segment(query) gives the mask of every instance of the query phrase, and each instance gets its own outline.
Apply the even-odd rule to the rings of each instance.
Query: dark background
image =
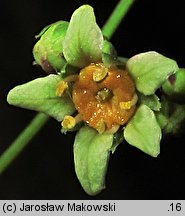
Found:
[[[75,175],[73,161],[73,147],[74,133],[70,133],[65,136],[60,134],[60,124],[53,120],[51,120],[23,152],[0,177],[0,199],[185,199],[185,133],[178,137],[173,136],[163,139],[161,146],[161,153],[156,159],[148,156],[135,148],[125,143],[121,144],[115,153],[111,158],[108,170],[106,184],[107,188],[100,194],[95,197],[91,197],[85,194],[80,185]],[[72,12],[82,4],[87,3],[94,7],[98,24],[102,27],[108,17],[118,1],[113,0],[105,1],[84,1],[60,0],[62,1],[48,0],[0,0],[0,7],[0,125],[0,154],[4,151],[34,116],[35,112],[22,109],[10,106],[6,103],[6,96],[9,90],[16,85],[26,82],[38,77],[46,75],[42,71],[32,65],[32,47],[36,41],[34,37],[44,26],[61,19],[65,20],[69,20]],[[150,50],[155,50],[174,59],[178,62],[180,67],[185,67],[185,11],[183,1],[179,0],[174,1],[156,0],[138,0],[113,36],[112,41],[120,55],[128,57],[138,53]]]

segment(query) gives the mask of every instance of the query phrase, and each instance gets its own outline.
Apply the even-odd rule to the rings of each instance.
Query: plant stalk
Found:
[[[49,116],[46,115],[42,113],[40,113],[35,116],[35,117],[30,123],[21,133],[0,157],[0,175],[5,170],[23,150],[27,145],[35,136],[46,123],[49,119]]]
[[[129,10],[132,5],[135,1],[136,0],[121,0],[117,5],[109,18],[105,24],[102,29],[103,34],[109,39],[110,39],[115,32],[121,22]]]

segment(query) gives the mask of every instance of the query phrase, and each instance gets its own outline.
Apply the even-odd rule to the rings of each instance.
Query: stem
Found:
[[[23,150],[31,140],[40,130],[45,124],[48,120],[49,118],[47,115],[43,114],[39,113],[41,114],[37,114],[37,115],[31,122],[21,133],[10,146],[1,156],[0,159],[0,175],[11,163]],[[121,21],[125,16],[131,6],[134,2],[136,0],[121,0],[116,7],[112,13],[112,14],[104,26],[102,30],[103,34],[109,39],[110,39],[117,28]]]
[[[136,0],[120,0],[120,2],[119,2],[109,18],[105,24],[102,29],[103,34],[109,39],[111,38],[114,33],[125,16],[134,2]]]
[[[2,155],[0,158],[0,175],[10,164],[22,151],[31,140],[40,130],[45,124],[49,119],[49,116],[48,116],[44,114],[40,113],[36,115],[36,116],[31,122],[22,132],[15,140],[10,146]]]

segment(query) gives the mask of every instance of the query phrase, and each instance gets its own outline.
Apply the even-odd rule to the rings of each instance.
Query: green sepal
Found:
[[[64,96],[60,97],[56,95],[57,87],[61,80],[60,76],[56,75],[49,75],[47,76],[42,78],[38,78],[27,83],[17,86],[10,91],[7,98],[8,103],[12,105],[45,113],[49,115],[59,121],[63,119],[65,115],[70,115],[74,113],[75,109],[73,102],[67,94],[64,94]]]
[[[66,61],[63,56],[63,41],[65,37],[69,23],[65,21],[59,21],[57,22],[52,24],[46,27],[45,28],[39,35],[40,36],[41,36],[40,40],[36,43],[33,49],[33,53],[36,63],[40,65],[43,69],[45,71],[48,73],[51,73],[60,71],[62,67],[66,64]]]
[[[70,21],[66,36],[64,42],[64,55],[68,63],[76,67],[82,68],[90,64],[91,63],[96,63],[101,62],[103,42],[103,37],[102,33],[100,29],[96,23],[96,20],[93,9],[91,6],[87,5],[82,5],[84,6],[79,7],[73,14]]]
[[[132,76],[135,82],[137,90],[145,95],[150,95],[154,94],[157,89],[161,87],[161,86],[170,75],[174,73],[179,69],[177,63],[173,60],[153,51],[142,53],[134,56],[127,61],[127,68],[130,73]]]
[[[156,94],[151,95],[147,96],[144,95],[140,93],[136,95],[138,95],[138,103],[140,104],[144,104],[150,108],[151,109],[155,111],[160,111],[161,107],[161,105],[160,100]]]
[[[182,133],[184,132],[185,120],[185,105],[177,104],[170,101],[165,97],[162,97],[162,101],[161,105],[162,105],[160,112],[157,112],[156,115],[158,121],[162,129],[164,134],[173,134],[177,135]]]
[[[164,128],[163,129],[164,133],[167,134],[171,133],[176,135],[184,133],[185,121],[185,105],[173,104],[170,103],[169,105],[173,106],[173,112],[169,115],[168,122]],[[171,108],[172,110],[172,107]]]
[[[159,125],[163,131],[164,134],[164,130],[163,130],[167,125],[169,121],[169,116],[171,112],[169,102],[166,98],[167,97],[162,96],[161,99],[161,107],[160,111],[155,113],[156,117],[157,120]]]
[[[86,193],[90,195],[95,195],[102,191],[101,190],[105,188],[105,178],[107,170],[111,148],[113,143],[113,134],[100,134],[95,130],[87,126],[80,129],[76,136],[74,146],[74,154],[75,170],[78,178],[82,186]]]
[[[161,129],[157,121],[154,113],[150,108],[145,105],[141,105],[137,110],[135,114],[131,120],[129,122],[126,127],[124,131],[124,137],[127,142],[131,145],[135,146],[136,147],[147,154],[148,154],[153,157],[157,157],[160,152],[160,151]]]
[[[169,77],[162,86],[162,89],[165,94],[169,100],[170,100],[176,103],[185,104],[185,69],[183,68],[181,68],[174,74]]]
[[[162,130],[167,126],[168,122],[168,118],[161,112],[157,112],[155,113],[157,121],[159,125]]]
[[[105,66],[107,67],[114,66],[116,64],[117,58],[117,53],[114,47],[111,42],[110,42],[106,40],[105,39],[103,43],[102,56],[102,60]]]

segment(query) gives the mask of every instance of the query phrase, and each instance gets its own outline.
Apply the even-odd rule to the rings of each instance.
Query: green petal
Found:
[[[154,94],[152,95],[146,96],[142,94],[138,94],[139,102],[139,104],[144,104],[150,108],[151,109],[155,111],[160,111],[161,107],[161,104],[158,97],[156,97],[158,96]]]
[[[53,117],[59,121],[61,121],[65,115],[71,115],[75,110],[73,103],[70,98],[66,95],[62,97],[58,97],[56,94],[56,90],[58,85],[61,80],[60,76],[56,75],[50,75],[43,78],[39,78],[22,85],[17,86],[10,91],[8,95],[7,100],[9,104],[28,109],[35,110],[41,112],[43,112]]]
[[[40,40],[36,43],[33,49],[33,53],[36,63],[38,64],[48,73],[60,71],[62,67],[66,64],[66,62],[63,56],[63,43],[67,30],[68,26],[68,22],[63,21],[59,21],[57,22],[52,24],[44,28],[39,35],[40,36],[41,36]]]
[[[105,188],[105,177],[107,170],[108,163],[111,149],[113,141],[113,134],[100,134],[96,132],[97,131],[89,127],[84,127],[80,129],[80,130],[77,134],[75,139],[74,148],[74,156],[75,168],[77,176],[84,190],[90,195],[95,195]]]
[[[111,43],[109,41],[105,40],[104,40],[103,44],[102,55],[102,60],[105,66],[109,67],[116,64],[117,58],[117,53],[115,49]]]
[[[138,148],[147,154],[148,154],[154,157],[157,157],[160,152],[160,151],[161,130],[158,124],[154,113],[150,108],[145,105],[141,105],[136,112],[134,116],[125,128],[124,133],[125,140],[130,144]]]
[[[100,29],[96,23],[94,12],[92,7],[88,5],[83,5],[74,12],[71,18],[69,26],[64,42],[64,55],[68,63],[74,66],[82,68],[92,63],[100,62],[101,60],[103,41],[103,37],[102,33]]]
[[[134,56],[128,60],[127,64],[127,68],[130,73],[134,79],[135,81],[137,90],[144,94],[145,95],[150,95],[154,94],[157,89],[161,86],[168,77],[170,75],[174,73],[178,70],[178,66],[176,62],[173,60],[153,51],[149,51],[151,52],[142,53]]]
[[[184,104],[185,102],[185,69],[183,68],[182,68],[178,70],[174,75],[170,76],[168,80],[163,84],[162,88],[165,94],[168,98],[176,103]]]

